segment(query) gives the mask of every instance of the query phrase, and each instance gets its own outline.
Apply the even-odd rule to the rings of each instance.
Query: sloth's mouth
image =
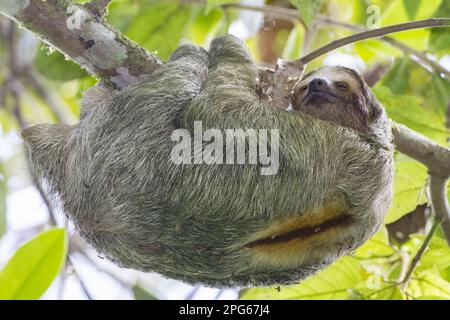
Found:
[[[322,101],[327,102],[332,102],[340,99],[339,97],[329,92],[321,90],[314,90],[312,91],[307,93],[307,94],[303,100],[305,103],[318,102]]]
[[[297,250],[310,245],[317,245],[324,241],[328,241],[350,226],[355,222],[354,218],[348,214],[348,207],[342,199],[328,202],[322,208],[300,214],[278,219],[274,221],[270,222],[268,226],[257,232],[247,241],[244,247],[248,249],[269,251],[280,253],[282,251],[294,249]]]
[[[245,247],[250,248],[261,246],[279,244],[285,243],[294,240],[308,238],[317,234],[325,232],[333,228],[338,227],[345,227],[353,223],[353,219],[349,216],[351,215],[344,214],[316,225],[311,225],[287,231],[279,234],[274,234],[270,236],[263,238],[258,239],[247,243]]]

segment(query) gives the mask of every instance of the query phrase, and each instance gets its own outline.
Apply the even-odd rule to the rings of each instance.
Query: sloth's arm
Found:
[[[199,87],[201,87],[206,79],[208,71],[208,53],[201,47],[191,44],[185,44],[187,45],[180,46],[171,56],[167,64],[169,68],[168,72],[170,73],[164,77],[183,78],[184,76],[187,85],[192,84],[195,86],[195,91],[198,91]],[[189,88],[173,88],[178,89],[189,91]],[[182,94],[182,92],[177,92],[178,94]]]
[[[206,79],[208,72],[208,53],[202,48],[193,44],[188,44],[180,47],[172,54],[169,60],[164,66],[148,76],[148,78],[141,83],[127,89],[130,95],[124,95],[124,98],[128,98],[132,100],[133,96],[145,95],[147,99],[166,108],[171,106],[175,107],[180,104],[187,103],[198,94]]]
[[[256,99],[256,82],[258,75],[258,70],[256,65],[252,59],[245,44],[233,36],[228,35],[216,39],[212,42],[209,53],[210,57],[209,76],[205,85],[205,90],[211,95],[223,95],[228,98],[234,93],[242,95],[247,99]]]
[[[189,95],[193,91],[194,95],[198,93],[199,89],[203,84],[206,78],[208,62],[208,54],[204,49],[198,46],[188,44],[179,47],[171,56],[169,60],[163,67],[148,75],[140,82],[123,91],[118,91],[102,82],[90,88],[83,94],[82,107],[80,119],[82,119],[94,109],[98,106],[105,103],[110,104],[122,94],[126,97],[126,92],[132,92],[141,86],[146,88],[153,83],[160,81],[170,82],[173,77],[182,80],[178,88],[173,88],[180,95],[185,88]],[[160,89],[170,89],[167,85],[162,84]]]
[[[204,126],[218,128],[248,128],[271,127],[281,119],[285,117],[280,110],[276,110],[268,106],[258,95],[256,89],[258,70],[245,45],[238,38],[228,35],[216,39],[212,42],[209,54],[209,71],[207,79],[201,92],[183,112],[183,125],[187,128],[191,128],[193,121],[201,120]]]

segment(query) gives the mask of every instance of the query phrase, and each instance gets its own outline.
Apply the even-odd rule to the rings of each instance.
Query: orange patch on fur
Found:
[[[323,207],[309,212],[305,212],[300,215],[283,218],[271,223],[268,227],[256,233],[245,246],[252,251],[256,250],[261,253],[272,253],[287,254],[294,253],[313,244],[325,243],[328,240],[335,234],[352,223],[351,217],[346,214],[348,208],[343,199],[326,203]]]

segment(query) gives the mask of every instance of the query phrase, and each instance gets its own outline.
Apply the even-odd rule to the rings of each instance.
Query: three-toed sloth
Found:
[[[169,61],[143,81],[107,99],[85,114],[77,125],[34,125],[21,132],[32,164],[32,172],[58,200],[83,237],[101,253],[119,265],[145,271],[153,271],[191,283],[201,283],[212,286],[249,286],[294,283],[308,276],[358,247],[371,237],[381,224],[390,203],[393,173],[393,151],[389,122],[385,112],[359,75],[350,69],[339,67],[326,67],[306,75],[295,87],[290,111],[274,108],[257,94],[258,69],[244,45],[231,35],[213,40],[209,52],[192,45],[181,46]],[[277,171],[269,174],[261,174],[265,165],[257,161],[244,163],[192,161],[188,163],[173,161],[173,150],[180,142],[180,135],[174,140],[174,131],[194,135],[195,123],[201,123],[203,130],[213,129],[216,138],[204,141],[187,155],[196,158],[218,139],[218,131],[228,143],[225,132],[234,129],[234,145],[223,146],[224,151],[254,159],[248,133],[268,130],[267,139],[259,139],[256,153],[265,148],[277,155]],[[237,142],[243,139],[245,147],[238,150]]]

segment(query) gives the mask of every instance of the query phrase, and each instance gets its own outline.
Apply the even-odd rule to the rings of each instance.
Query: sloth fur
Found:
[[[363,129],[315,117],[313,112],[303,112],[299,105],[291,112],[271,107],[256,94],[258,70],[244,45],[231,35],[214,39],[208,52],[193,45],[182,46],[174,53],[169,61],[145,80],[124,90],[99,104],[84,115],[77,125],[34,125],[21,132],[32,164],[32,172],[47,188],[73,222],[82,236],[102,254],[121,266],[144,271],[152,271],[191,283],[201,283],[212,286],[249,286],[293,283],[305,278],[358,247],[371,237],[381,225],[391,199],[393,167],[393,153],[389,123],[384,110],[358,75],[346,72],[348,77],[358,78],[361,102],[375,110]],[[170,139],[174,129],[184,128],[192,132],[194,121],[202,121],[204,130],[209,128],[280,129],[279,170],[275,175],[260,175],[260,165],[238,165],[174,164],[169,158],[175,142]],[[334,72],[344,72],[339,68],[324,68],[321,73]],[[313,227],[329,219],[333,221]]]

